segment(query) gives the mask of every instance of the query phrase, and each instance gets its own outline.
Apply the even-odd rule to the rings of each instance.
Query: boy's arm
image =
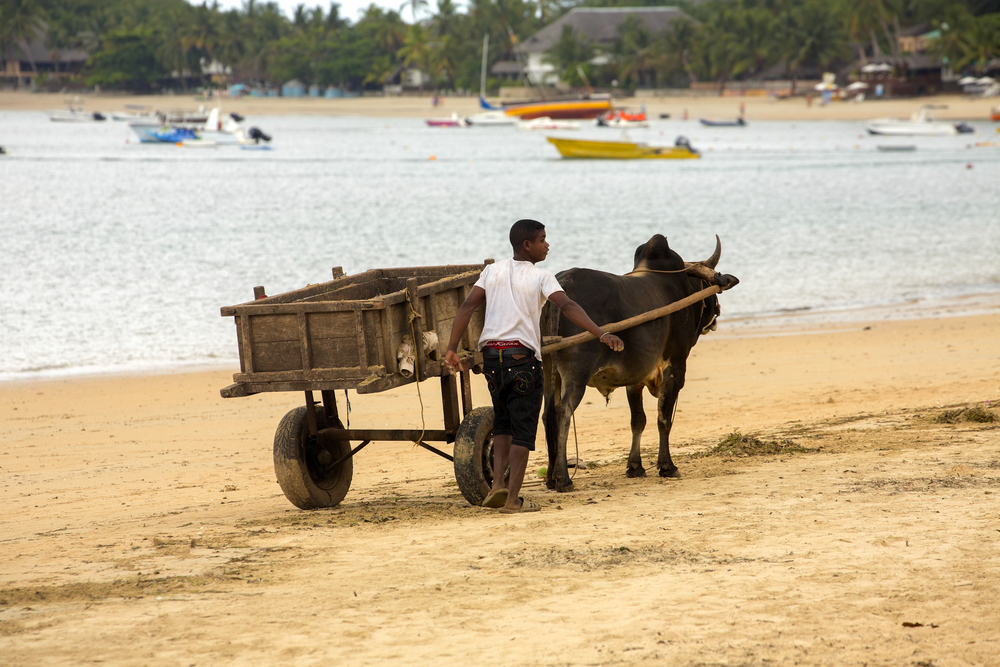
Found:
[[[486,293],[484,289],[474,285],[467,298],[457,312],[454,321],[451,336],[445,357],[445,362],[453,371],[461,369],[461,361],[456,351],[461,338],[467,327],[475,310],[486,301]]]
[[[558,307],[567,318],[576,325],[589,332],[614,351],[619,352],[624,349],[624,342],[614,334],[604,332],[587,314],[582,307],[574,301],[563,291],[556,291],[549,296],[548,300]]]

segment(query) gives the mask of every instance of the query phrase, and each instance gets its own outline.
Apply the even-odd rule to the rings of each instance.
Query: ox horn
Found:
[[[714,253],[706,260],[699,262],[685,262],[686,273],[707,280],[714,280],[715,268],[721,256],[721,242],[717,234],[716,236],[716,247]]]

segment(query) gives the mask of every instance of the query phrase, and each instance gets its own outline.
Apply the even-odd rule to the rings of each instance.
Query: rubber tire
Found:
[[[308,447],[308,427],[306,407],[301,406],[290,411],[282,418],[275,432],[273,448],[274,467],[277,480],[284,494],[294,506],[306,510],[336,506],[346,497],[353,477],[353,458],[349,458],[334,471],[324,472],[320,470],[316,455],[323,447],[319,444]],[[351,451],[350,442],[333,440],[324,437],[322,431],[327,428],[325,415],[321,407],[316,406],[317,427],[319,432],[317,442],[325,444],[334,462]],[[331,427],[343,428],[338,419]]]
[[[491,488],[493,480],[493,454],[492,437],[494,414],[492,407],[480,407],[472,410],[461,423],[457,432],[454,448],[454,469],[458,488],[466,500],[474,506],[480,506]]]

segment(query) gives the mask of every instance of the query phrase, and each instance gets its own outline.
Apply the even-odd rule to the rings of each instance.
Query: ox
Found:
[[[543,420],[548,451],[547,488],[564,492],[573,489],[567,467],[566,444],[572,416],[583,397],[587,385],[597,388],[607,400],[614,389],[625,386],[631,414],[632,442],[626,472],[628,477],[644,477],[639,444],[646,420],[641,400],[644,387],[657,399],[657,422],[659,434],[658,472],[663,478],[680,476],[669,454],[669,437],[677,396],[684,384],[687,356],[701,334],[714,329],[719,310],[718,298],[713,295],[673,314],[618,332],[626,347],[620,354],[594,340],[545,355],[544,361],[545,385]],[[735,277],[714,272],[722,251],[718,236],[714,254],[706,261],[687,264],[670,248],[665,237],[658,234],[635,250],[633,271],[623,276],[578,267],[558,273],[557,279],[569,297],[581,305],[594,321],[602,324],[621,321],[679,300],[713,284],[727,290],[740,282]],[[546,336],[568,337],[581,331],[548,302],[541,313],[542,333]]]

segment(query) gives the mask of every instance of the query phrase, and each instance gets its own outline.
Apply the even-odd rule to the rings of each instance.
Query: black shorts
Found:
[[[484,361],[484,373],[494,406],[494,435],[512,435],[512,444],[534,451],[540,410],[543,396],[543,378],[541,362],[536,359],[532,350],[521,347],[512,347],[501,350],[485,347],[483,351]],[[513,359],[515,355],[525,355],[520,359]]]

